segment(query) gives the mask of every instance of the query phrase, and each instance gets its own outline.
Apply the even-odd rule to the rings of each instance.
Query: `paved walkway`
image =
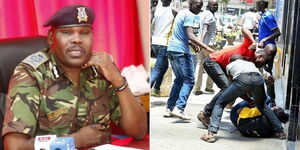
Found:
[[[204,108],[205,104],[209,102],[212,98],[214,94],[205,94],[198,96],[191,94],[185,111],[192,116],[192,121],[183,121],[179,119],[175,118],[164,118],[163,115],[165,111],[166,102],[168,97],[159,98],[155,97],[151,97],[151,142],[150,140],[151,149],[156,150],[191,150],[195,149],[204,150],[269,150],[285,150],[285,141],[273,138],[250,138],[242,136],[231,123],[229,117],[229,113],[226,109],[224,112],[219,132],[216,137],[217,139],[216,143],[208,143],[200,140],[200,136],[206,133],[207,131],[204,127],[201,122],[198,121],[197,116],[198,112]],[[218,90],[215,84],[213,89]],[[241,100],[237,100],[238,103]],[[206,77],[206,73],[204,77]]]
[[[219,132],[216,137],[217,139],[216,143],[208,143],[201,140],[200,141],[200,137],[208,131],[204,127],[201,122],[199,122],[196,116],[212,98],[215,94],[208,94],[208,93],[197,96],[191,93],[188,102],[185,112],[192,116],[192,121],[183,121],[179,119],[175,118],[164,118],[163,115],[165,111],[166,103],[168,97],[156,98],[158,97],[151,97],[151,142],[150,140],[151,149],[156,150],[216,150],[285,150],[285,140],[281,140],[273,138],[250,138],[242,136],[231,123],[229,117],[229,113],[226,109],[224,112]],[[276,99],[278,99],[277,104],[281,106],[283,105],[283,97],[281,93],[283,92],[280,85],[280,81],[276,81]],[[203,79],[203,85],[205,83],[207,75],[205,73]],[[215,92],[216,91],[220,90],[214,85]],[[241,101],[239,98],[236,103]],[[204,85],[201,87],[204,88]]]

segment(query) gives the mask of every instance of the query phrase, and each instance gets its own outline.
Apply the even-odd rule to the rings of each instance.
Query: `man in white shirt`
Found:
[[[253,34],[254,28],[257,28],[259,19],[260,17],[258,13],[256,13],[254,8],[250,8],[249,11],[250,12],[246,12],[242,17],[241,20],[243,22],[243,26],[250,30]]]
[[[152,92],[152,96],[160,96],[160,88],[163,78],[163,77],[166,72],[168,68],[167,46],[170,38],[172,34],[172,26],[174,19],[177,14],[177,11],[176,11],[170,6],[171,0],[161,0],[162,4],[161,6],[157,6],[154,13],[153,18],[153,28],[154,26],[152,37],[152,42],[151,47],[154,52],[157,56],[156,62],[154,67],[152,71],[151,70],[150,83],[151,89],[154,85],[154,88]]]
[[[218,9],[218,1],[216,0],[209,0],[207,6],[207,10],[206,10],[200,14],[201,23],[200,34],[200,40],[207,45],[211,47],[215,44],[215,39],[217,27],[216,24],[216,20],[215,13]],[[204,58],[208,56],[208,53],[205,51],[201,51],[197,53],[197,67],[198,71],[196,77],[196,81],[193,93],[196,95],[204,94],[201,90],[202,81],[203,69],[203,62]],[[213,93],[214,92],[213,87],[213,80],[208,76],[207,78],[205,91]]]

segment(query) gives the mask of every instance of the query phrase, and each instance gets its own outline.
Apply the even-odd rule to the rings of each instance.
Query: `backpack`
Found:
[[[243,135],[249,137],[271,137],[275,133],[270,123],[266,117],[266,116],[262,115],[264,116],[253,117],[255,118],[248,118],[252,120],[248,121],[250,120],[246,121],[249,123],[244,123],[240,121],[239,125],[237,125],[237,130]]]

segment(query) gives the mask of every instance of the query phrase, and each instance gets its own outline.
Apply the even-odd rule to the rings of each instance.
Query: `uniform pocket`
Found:
[[[66,127],[66,126],[70,126],[73,119],[74,119],[75,113],[76,115],[75,109],[71,109],[67,107],[63,107],[59,108],[55,109],[57,110],[46,112],[41,112],[40,117],[40,123],[39,125],[41,129],[50,130],[54,131],[54,130]]]

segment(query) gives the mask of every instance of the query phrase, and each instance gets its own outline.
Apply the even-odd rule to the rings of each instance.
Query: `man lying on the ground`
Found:
[[[236,127],[237,129],[242,135],[250,137],[269,137],[274,136],[275,132],[272,128],[271,124],[267,117],[260,112],[257,107],[251,107],[251,106],[248,102],[244,101],[242,101],[233,107],[230,114],[230,118],[232,122]],[[288,121],[289,115],[280,107],[272,105],[269,104],[267,99],[266,105],[275,113],[276,117],[277,116],[281,123],[285,123]]]

